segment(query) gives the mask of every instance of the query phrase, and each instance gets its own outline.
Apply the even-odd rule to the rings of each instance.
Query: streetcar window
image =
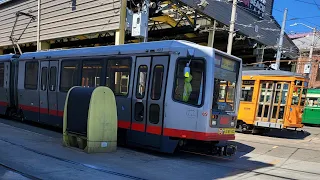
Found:
[[[242,89],[242,91],[240,99],[242,101],[246,101],[251,102],[252,100],[253,93],[254,89],[254,87],[247,86],[243,86]]]
[[[0,87],[3,87],[4,85],[4,63],[0,63]]]
[[[143,99],[145,97],[146,85],[147,77],[148,67],[145,65],[141,65],[140,67],[139,65],[138,73],[136,91],[136,97],[139,99]]]
[[[157,65],[154,67],[153,74],[152,86],[151,95],[151,99],[154,100],[159,100],[161,96],[162,87],[163,81],[164,67],[161,65]]]
[[[25,67],[25,80],[24,85],[25,89],[35,90],[37,89],[38,81],[38,66],[39,66],[38,62],[26,62]]]
[[[102,77],[102,61],[100,60],[91,60],[89,61],[85,61],[83,62],[82,71],[82,81],[81,86],[86,87],[95,87],[100,86],[100,81]]]
[[[108,60],[107,65],[106,85],[108,87],[113,91],[116,96],[127,96],[129,91],[129,84],[131,69],[131,61],[128,59],[118,59],[116,60]]]
[[[47,89],[47,74],[48,68],[47,67],[43,67],[42,69],[41,76],[41,89],[42,91],[46,91]]]
[[[66,92],[71,88],[75,86],[79,85],[79,65],[80,65],[79,61],[62,61],[61,65],[62,69],[61,72],[60,87],[60,91],[65,92]]]
[[[57,69],[56,67],[51,67],[50,70],[50,75],[49,86],[49,90],[51,91],[55,91],[56,89],[56,83]]]
[[[306,100],[307,89],[302,89],[301,99],[300,102],[300,106],[305,106]]]
[[[193,105],[201,105],[203,100],[204,82],[205,84],[204,76],[205,78],[205,64],[203,60],[196,59],[192,59],[190,65],[190,73],[192,77],[190,84],[189,83],[188,81],[189,79],[184,77],[184,69],[187,63],[189,63],[190,59],[180,59],[177,63],[176,71],[175,76],[174,97],[173,98],[178,101]],[[185,97],[183,97],[184,92],[185,90],[185,86],[187,87],[191,85],[191,89],[186,87],[186,92],[191,91],[189,93],[185,93]]]

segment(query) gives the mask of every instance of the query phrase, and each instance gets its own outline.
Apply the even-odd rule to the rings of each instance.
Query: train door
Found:
[[[257,121],[269,122],[270,118],[270,112],[272,104],[273,94],[275,86],[274,82],[270,81],[261,81],[260,84],[260,88],[258,106],[258,110],[256,118]]]
[[[40,67],[41,71],[40,88],[39,98],[40,100],[40,122],[56,126],[61,125],[61,124],[58,117],[57,104],[57,94],[56,90],[57,78],[58,61],[41,61]]]
[[[153,147],[161,147],[161,139],[163,127],[164,113],[164,109],[165,91],[166,87],[169,58],[168,56],[154,56],[152,60],[151,71],[150,78],[151,76],[150,83],[149,92],[147,106],[147,111],[146,134],[146,139],[149,145]]]
[[[133,90],[132,103],[132,109],[133,107],[131,122],[131,135],[128,140],[138,144],[149,146],[156,148],[160,148],[162,131],[163,119],[164,97],[165,92],[166,76],[168,67],[168,63],[169,59],[167,56],[157,56],[152,58],[150,57],[137,57],[135,69],[135,74]]]
[[[59,126],[62,127],[62,124],[61,117],[59,117],[58,112],[58,103],[57,88],[58,72],[59,66],[58,68],[59,61],[51,61],[49,62],[48,75],[48,86],[47,90],[48,94],[48,108],[50,124],[55,126]]]
[[[289,88],[289,84],[284,82],[277,82],[275,85],[275,89],[273,97],[273,102],[272,106],[270,119],[269,121],[273,123],[283,123],[285,107],[286,106],[288,93]]]
[[[48,75],[49,61],[40,61],[40,91],[39,95],[40,105],[40,110],[39,121],[45,123],[49,124],[50,121],[49,120],[48,95]]]
[[[269,122],[274,123],[282,123],[283,121],[285,108],[287,100],[289,84],[284,82],[262,81],[261,80],[260,86],[259,99],[258,106],[258,110],[256,118],[257,121]]]

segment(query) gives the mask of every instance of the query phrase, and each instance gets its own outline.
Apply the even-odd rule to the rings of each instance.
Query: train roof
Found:
[[[0,55],[0,61],[9,61],[14,57],[16,56],[13,54],[8,54],[6,55]]]
[[[192,42],[181,40],[168,40],[164,41],[158,41],[139,43],[126,44],[120,45],[106,46],[94,47],[78,48],[59,50],[53,50],[36,52],[24,53],[20,56],[19,60],[36,59],[56,58],[73,57],[103,56],[108,55],[144,53],[149,50],[153,50],[157,52],[165,51],[170,51],[174,48],[195,48],[203,52],[208,53],[213,53],[212,48],[200,45]],[[229,57],[236,60],[241,61],[241,59],[218,50],[213,50],[218,54]]]
[[[246,71],[242,71],[242,75],[245,76],[257,76],[255,75],[264,76],[289,76],[305,78],[306,77],[301,74],[296,73],[287,71],[277,70],[244,70]]]

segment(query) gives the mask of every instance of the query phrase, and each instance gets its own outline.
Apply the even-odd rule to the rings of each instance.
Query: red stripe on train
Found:
[[[8,106],[9,103],[7,102],[1,102],[0,100],[0,106]]]
[[[152,126],[148,125],[147,127],[147,131],[146,129],[147,133],[161,135],[161,133],[162,127],[160,126]]]
[[[163,131],[163,135],[165,136],[181,138],[192,139],[207,141],[220,140],[234,140],[235,138],[235,134],[229,135],[214,133],[199,132],[193,131],[183,130],[168,128],[164,128]],[[118,127],[120,128],[129,129],[137,131],[141,132],[145,132],[145,124],[137,123],[132,123],[129,121],[118,120]],[[27,111],[37,112],[44,113],[48,113],[51,115],[57,115],[62,117],[63,115],[63,111],[61,111],[49,110],[49,112],[45,109],[37,107],[31,106],[19,105],[20,108]],[[152,126],[148,125],[146,131],[151,134],[161,135],[161,133],[162,127],[158,126]]]
[[[133,130],[143,132],[145,131],[145,125],[140,123],[132,123],[131,126],[131,130]]]
[[[163,133],[164,136],[176,137],[183,138],[201,140],[207,141],[216,140],[233,140],[235,139],[235,135],[227,135],[215,133],[198,132],[194,131],[182,130],[168,128],[164,128]]]

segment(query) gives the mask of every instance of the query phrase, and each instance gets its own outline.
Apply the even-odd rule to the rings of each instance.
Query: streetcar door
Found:
[[[58,114],[58,109],[57,90],[58,72],[58,61],[50,61],[48,71],[48,91],[47,89],[48,95],[48,108],[50,124],[55,126],[59,126],[62,127],[62,123],[61,119]]]
[[[50,121],[49,120],[49,115],[48,106],[49,108],[48,101],[48,73],[49,61],[40,61],[40,91],[39,95],[40,103],[40,112],[39,121],[43,123],[47,123],[47,125]]]
[[[284,82],[277,82],[275,85],[274,97],[272,106],[272,110],[270,118],[270,122],[275,123],[281,123],[281,125],[284,121],[284,116],[285,108],[287,101],[288,92],[289,88],[289,84]]]
[[[150,73],[151,57],[136,57],[135,73],[133,90],[132,99],[132,106],[131,127],[130,136],[128,137],[128,141],[134,142],[133,143],[142,145],[146,145],[145,136],[145,131],[146,127],[145,126],[147,119],[147,100],[148,94]]]
[[[146,137],[145,137],[147,141],[149,146],[156,147],[161,147],[161,141],[163,125],[164,113],[164,109],[165,93],[167,77],[169,58],[169,56],[154,56],[152,59],[151,71],[150,76],[150,83],[147,107],[147,112],[146,133]]]
[[[259,98],[258,105],[258,109],[256,119],[257,121],[268,122],[270,121],[270,115],[273,97],[275,87],[275,83],[271,81],[261,81],[260,86]]]

